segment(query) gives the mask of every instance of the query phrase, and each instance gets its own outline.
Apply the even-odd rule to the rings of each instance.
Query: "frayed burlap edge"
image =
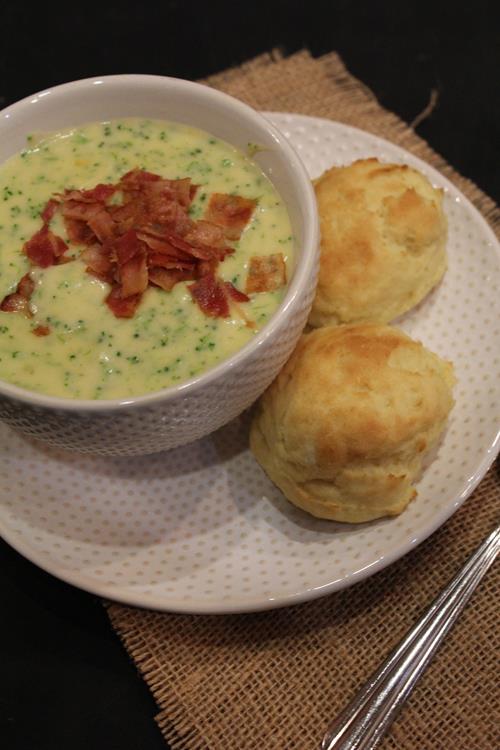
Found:
[[[439,171],[461,190],[484,216],[498,234],[500,227],[500,210],[493,201],[470,180],[460,175],[414,131],[411,127],[395,114],[382,107],[371,90],[362,82],[349,73],[338,54],[333,52],[314,60],[306,49],[285,59],[279,50],[273,50],[241,65],[207,78],[204,82],[240,98],[257,109],[270,109],[283,112],[294,112],[332,119],[360,128],[393,142],[430,164]],[[270,101],[267,83],[268,79],[275,87],[274,96]],[[342,108],[333,113],[337,101],[342,101]],[[302,88],[296,85],[298,76],[302,79]]]

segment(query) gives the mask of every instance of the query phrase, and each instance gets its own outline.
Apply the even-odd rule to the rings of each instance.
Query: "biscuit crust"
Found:
[[[291,502],[317,517],[355,523],[400,513],[416,494],[413,484],[420,472],[423,457],[435,444],[442,432],[453,404],[452,388],[454,381],[453,366],[395,327],[372,324],[323,327],[303,335],[293,354],[257,405],[250,432],[250,446],[256,458],[271,479]]]
[[[442,206],[443,191],[434,188],[420,172],[406,165],[386,164],[372,158],[357,161],[346,167],[333,167],[314,182],[320,220],[321,240],[320,272],[316,294],[308,323],[313,327],[352,322],[389,322],[417,305],[441,279],[447,267],[446,251],[447,221]]]

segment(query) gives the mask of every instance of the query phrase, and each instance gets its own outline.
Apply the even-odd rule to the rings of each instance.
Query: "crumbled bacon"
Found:
[[[207,274],[215,274],[217,269],[218,263],[218,258],[212,258],[209,260],[202,260],[197,264],[196,269],[196,277],[200,278]]]
[[[123,298],[143,293],[146,289],[148,285],[148,274],[147,259],[145,254],[138,254],[119,267],[120,291]]]
[[[121,291],[120,286],[117,285],[112,288],[105,301],[116,317],[121,318],[129,318],[133,317],[141,300],[141,294],[137,294],[124,298],[121,295]]]
[[[137,190],[139,191],[145,186],[152,182],[155,182],[162,179],[161,176],[147,171],[136,168],[131,170],[121,177],[120,184],[123,190]]]
[[[186,209],[179,204],[174,202],[162,202],[158,200],[154,203],[150,204],[150,223],[157,227],[158,231],[170,231],[182,237],[193,227],[194,223],[187,213]]]
[[[131,229],[124,234],[112,243],[109,246],[111,258],[117,262],[118,266],[122,266],[134,257],[143,252],[143,244],[138,238],[136,231]]]
[[[242,232],[249,221],[256,206],[255,200],[233,195],[218,193],[214,193],[210,199],[205,217],[210,222],[222,227],[226,238],[232,240],[239,240]]]
[[[101,183],[89,190],[82,190],[81,192],[83,196],[82,200],[87,200],[91,201],[93,200],[101,202],[105,202],[117,191],[117,186],[113,184],[103,184]]]
[[[73,190],[66,191],[64,195],[64,200],[69,201],[67,200],[91,203],[99,202],[104,203],[117,191],[117,186],[113,184],[106,184],[100,183],[91,189]]]
[[[286,284],[286,267],[284,257],[281,253],[264,256],[254,256],[250,260],[245,290],[248,294],[275,290]]]
[[[80,221],[89,222],[94,216],[102,210],[102,204],[96,202],[80,201],[66,198],[62,204],[62,213],[63,217]]]
[[[208,271],[193,284],[187,286],[194,300],[205,314],[211,317],[228,317],[231,305],[250,328],[254,325],[239,307],[237,303],[245,302],[249,302],[249,297],[234,287],[231,282],[225,282],[215,276],[213,272]]]
[[[224,231],[221,227],[205,220],[199,220],[196,224],[185,236],[185,241],[193,245],[202,247],[207,246],[221,248],[226,246]]]
[[[34,282],[29,273],[23,276],[19,282],[14,293],[7,295],[0,304],[0,310],[4,312],[21,312],[27,317],[32,317],[32,313],[30,308],[29,301],[34,290]]]
[[[148,259],[151,267],[159,267],[169,269],[189,270],[194,272],[195,264],[192,259],[187,259],[183,260],[164,254],[150,254]]]
[[[4,312],[20,312],[24,314],[28,317],[32,317],[28,302],[25,297],[18,293],[13,293],[6,296],[0,305],[0,310]]]
[[[35,336],[41,337],[46,336],[50,334],[50,329],[48,326],[44,325],[39,325],[33,329],[32,332]]]
[[[59,203],[56,199],[51,198],[47,203],[44,208],[40,215],[45,225],[50,222],[58,208]]]
[[[87,223],[90,228],[100,242],[104,242],[114,237],[116,232],[116,225],[109,213],[103,207],[100,210],[94,213]]]
[[[173,269],[166,269],[157,267],[149,268],[148,274],[150,283],[163,289],[166,291],[170,291],[176,284],[182,281],[192,280],[193,278],[192,274],[188,271]]]
[[[223,282],[216,278],[214,274],[208,273],[193,284],[187,286],[194,300],[206,315],[212,317],[229,317],[229,307],[227,295]]]
[[[239,290],[230,282],[224,282],[224,286],[226,294],[231,303],[232,310],[235,315],[242,319],[247,327],[252,328],[256,328],[255,322],[249,319],[245,311],[241,308],[239,303],[250,301],[250,298],[245,294]]]
[[[56,263],[61,255],[62,256],[68,247],[64,240],[56,235],[49,229],[47,224],[44,224],[41,230],[35,233],[31,239],[26,242],[23,249],[33,265],[39,266],[45,268]]]
[[[189,207],[192,201],[191,181],[189,177],[184,179],[174,180],[162,179],[149,183],[148,191],[151,198],[160,197],[164,200],[180,204],[184,208]]]
[[[139,210],[137,204],[132,201],[128,203],[118,204],[107,206],[107,211],[115,223],[117,234],[122,234],[124,233],[134,226]]]
[[[27,273],[22,277],[17,286],[16,291],[23,297],[27,300],[30,300],[33,293],[35,287],[35,283],[29,273]]]
[[[86,271],[91,274],[104,281],[112,283],[113,279],[113,265],[110,259],[109,254],[103,246],[98,243],[96,243],[83,250],[80,257],[87,265]]]
[[[132,318],[149,284],[169,291],[180,281],[193,281],[189,288],[193,299],[207,315],[227,317],[231,305],[248,301],[248,297],[228,282],[221,281],[216,275],[218,264],[235,250],[227,241],[238,239],[256,207],[256,200],[216,193],[210,201],[205,219],[194,221],[187,212],[198,188],[189,178],[170,180],[142,169],[132,169],[115,184],[101,183],[90,189],[68,189],[51,197],[41,213],[43,227],[24,244],[24,251],[33,265],[43,267],[71,261],[72,257],[63,255],[69,246],[48,227],[57,210],[61,213],[69,242],[85,247],[79,252],[88,273],[112,285],[105,301],[116,317]],[[28,314],[31,278],[23,277],[16,292],[6,297],[0,307],[4,311],[22,311]],[[20,291],[21,284],[26,294]]]
[[[138,238],[148,246],[150,259],[152,255],[163,255],[171,259],[175,259],[181,261],[185,261],[194,262],[193,257],[189,251],[184,251],[177,247],[176,247],[166,240],[144,232],[138,232],[137,234]]]
[[[175,233],[171,232],[166,234],[166,238],[168,242],[176,248],[188,254],[192,254],[193,249],[191,245],[180,236]]]
[[[247,302],[251,299],[244,293],[239,290],[230,282],[225,282],[225,287],[229,295],[234,301],[239,302]]]
[[[96,237],[93,231],[85,221],[64,217],[64,223],[69,242],[81,245],[91,245],[96,242]]]

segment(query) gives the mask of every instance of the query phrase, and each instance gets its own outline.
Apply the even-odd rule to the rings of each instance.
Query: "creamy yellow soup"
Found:
[[[293,241],[289,218],[283,202],[261,169],[244,153],[203,131],[175,123],[132,118],[101,123],[94,123],[44,137],[30,136],[26,149],[0,167],[0,299],[14,292],[21,277],[30,269],[36,285],[31,300],[34,315],[30,320],[20,313],[0,312],[0,378],[23,388],[55,396],[77,399],[118,399],[140,395],[178,384],[211,368],[240,349],[266,324],[281,302],[286,288],[251,295],[250,301],[238,304],[255,326],[250,328],[242,317],[208,318],[193,301],[185,283],[178,283],[171,292],[149,286],[133,319],[117,319],[104,301],[111,287],[86,272],[86,264],[78,258],[81,248],[71,245],[68,254],[76,260],[44,269],[31,267],[22,247],[41,226],[40,212],[52,194],[71,188],[89,189],[100,183],[116,183],[130,169],[141,168],[170,179],[190,178],[199,187],[189,212],[193,219],[201,219],[212,192],[231,193],[257,200],[257,206],[233,253],[218,266],[217,275],[244,291],[250,257],[283,253],[289,279],[293,262]],[[50,228],[66,240],[62,219],[56,214]],[[32,333],[38,325],[49,325],[51,334],[38,337]]]

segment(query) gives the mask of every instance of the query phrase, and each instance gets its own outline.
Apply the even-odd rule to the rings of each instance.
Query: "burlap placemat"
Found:
[[[473,495],[451,519],[426,542],[387,569],[349,589],[311,603],[273,612],[233,616],[186,616],[149,612],[113,604],[108,607],[110,619],[153,693],[160,710],[156,721],[172,748],[187,750],[305,750],[317,748],[329,721],[394,646],[494,524],[500,493],[499,467],[493,467]],[[488,750],[500,746],[496,662],[498,640],[496,622],[498,576],[494,570],[489,573],[381,745],[386,750],[452,748],[456,750]],[[287,111],[326,117],[368,130],[402,146],[439,169],[467,195],[498,232],[500,211],[474,184],[455,173],[437,154],[395,115],[382,109],[370,91],[348,73],[335,53],[314,60],[306,51],[283,60],[275,54],[263,55],[239,68],[209,78],[208,83],[244,100],[259,110]]]

